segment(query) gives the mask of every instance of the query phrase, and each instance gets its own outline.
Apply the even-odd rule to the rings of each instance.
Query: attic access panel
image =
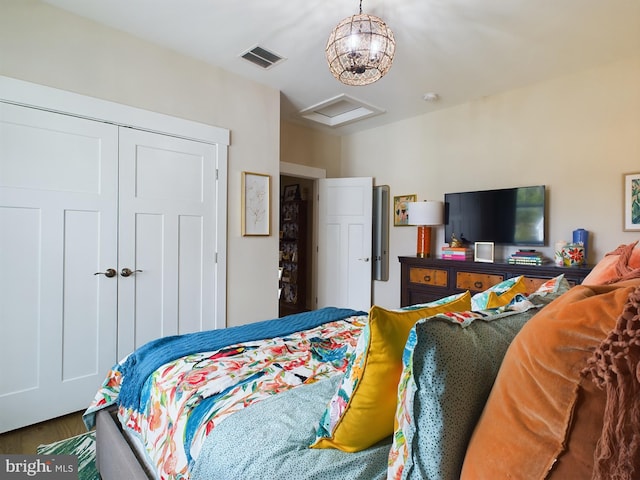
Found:
[[[384,113],[383,109],[373,106],[362,101],[349,96],[345,94],[342,94],[300,111],[299,114],[308,120],[332,127],[336,127]]]

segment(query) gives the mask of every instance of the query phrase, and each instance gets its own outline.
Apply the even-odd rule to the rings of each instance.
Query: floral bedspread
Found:
[[[361,331],[368,319],[365,314],[331,322],[283,337],[231,345],[219,350],[189,355],[167,363],[153,373],[144,384],[139,411],[120,406],[118,413],[122,423],[141,440],[151,465],[155,465],[160,479],[188,479],[190,469],[198,457],[207,434],[227,416],[265,398],[301,385],[311,383],[344,372]],[[90,415],[107,405],[115,403],[122,383],[122,374],[116,365],[110,372],[85,414]]]

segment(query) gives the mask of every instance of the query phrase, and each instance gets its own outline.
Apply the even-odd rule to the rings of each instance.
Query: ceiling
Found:
[[[203,61],[277,89],[281,92],[281,115],[283,119],[298,122],[340,135],[348,134],[455,105],[634,55],[640,53],[640,0],[363,0],[363,12],[381,17],[393,31],[396,39],[396,55],[390,73],[374,84],[358,87],[342,85],[329,72],[323,53],[330,32],[341,19],[358,13],[358,0],[44,0],[49,4]],[[339,126],[331,126],[304,118],[299,112],[326,106],[325,117],[330,117],[342,107],[355,108],[354,101],[361,102],[376,115]],[[240,56],[255,46],[260,46],[286,59],[268,69],[259,68]],[[424,95],[436,92],[438,101],[424,101]],[[338,105],[325,105],[337,96],[342,100]]]

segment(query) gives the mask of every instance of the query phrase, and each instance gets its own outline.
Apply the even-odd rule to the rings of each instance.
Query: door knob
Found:
[[[117,273],[115,269],[110,268],[103,272],[98,272],[94,273],[94,275],[98,275],[102,274],[109,278],[116,276]]]
[[[142,272],[142,270],[132,270],[128,268],[123,268],[121,271],[121,276],[124,277],[128,277],[136,273],[137,272]]]
[[[369,262],[370,258],[369,260],[369,257],[366,257],[362,258],[357,259],[364,262]]]

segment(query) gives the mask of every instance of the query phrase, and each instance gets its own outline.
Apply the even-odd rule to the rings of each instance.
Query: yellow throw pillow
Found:
[[[410,330],[418,320],[451,311],[468,311],[471,307],[469,292],[449,303],[408,311],[392,311],[374,305],[369,312],[369,321],[361,334],[347,370],[337,391],[329,403],[322,417],[312,448],[335,448],[348,452],[356,452],[366,449],[393,433],[397,396],[397,388],[402,368],[402,355]]]

